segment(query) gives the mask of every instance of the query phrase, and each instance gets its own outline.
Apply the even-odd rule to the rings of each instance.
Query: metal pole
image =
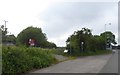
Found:
[[[83,46],[84,42],[81,42],[81,54],[83,54]]]
[[[105,50],[106,48],[106,23],[105,25]]]
[[[6,23],[9,21],[4,20],[5,24],[5,29],[6,27]]]
[[[7,31],[6,24],[8,21],[4,20],[5,24],[4,32],[5,31],[6,32]],[[5,45],[6,43],[6,34],[5,36]]]
[[[71,35],[70,37],[70,56],[71,54]]]

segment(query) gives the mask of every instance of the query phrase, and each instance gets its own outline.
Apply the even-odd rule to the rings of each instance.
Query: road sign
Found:
[[[33,39],[29,39],[29,42],[30,46],[34,46],[35,44],[35,40]]]

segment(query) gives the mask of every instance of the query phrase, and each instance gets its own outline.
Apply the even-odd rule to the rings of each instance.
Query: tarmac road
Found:
[[[109,59],[105,66],[101,69],[100,73],[118,73],[118,50],[116,50],[116,52],[112,54],[111,58]]]
[[[118,54],[108,54],[106,55],[99,55],[93,56],[81,57],[74,60],[70,60],[59,63],[55,65],[53,65],[49,67],[42,69],[32,72],[29,73],[96,73],[105,72],[103,73],[108,72],[118,72],[116,71],[117,69],[115,64],[114,68],[115,70],[112,69],[112,71],[108,70],[110,65],[108,64],[113,64],[115,60],[117,63],[116,56]],[[110,67],[113,68],[113,66]],[[107,63],[110,62],[112,63]]]

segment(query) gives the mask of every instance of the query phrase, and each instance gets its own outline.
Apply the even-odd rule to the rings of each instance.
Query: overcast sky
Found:
[[[50,41],[51,41],[57,44],[57,46],[65,46],[66,43],[65,42],[70,35],[74,33],[72,32],[79,30],[84,27],[90,28],[92,31],[93,35],[98,35],[103,32],[105,31],[105,24],[107,24],[106,29],[107,31],[111,31],[115,34],[116,38],[116,42],[118,39],[118,4],[117,0],[108,0],[110,1],[106,0],[107,2],[104,1],[100,2],[101,0],[96,1],[94,0],[89,1],[89,2],[85,0],[77,1],[79,0],[71,1],[73,0],[67,1],[68,0],[62,1],[56,0],[1,0],[0,3],[0,25],[2,25],[4,24],[4,20],[8,20],[7,25],[8,30],[12,35],[13,33],[16,37],[19,33],[19,32],[26,28],[26,27],[31,26],[38,27],[42,28],[43,32],[46,33],[49,42]],[[108,23],[111,23],[111,25],[108,25]]]

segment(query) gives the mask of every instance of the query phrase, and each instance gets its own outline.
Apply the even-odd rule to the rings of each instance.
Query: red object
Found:
[[[35,40],[33,39],[29,39],[29,44],[32,46],[36,45],[35,44]]]

